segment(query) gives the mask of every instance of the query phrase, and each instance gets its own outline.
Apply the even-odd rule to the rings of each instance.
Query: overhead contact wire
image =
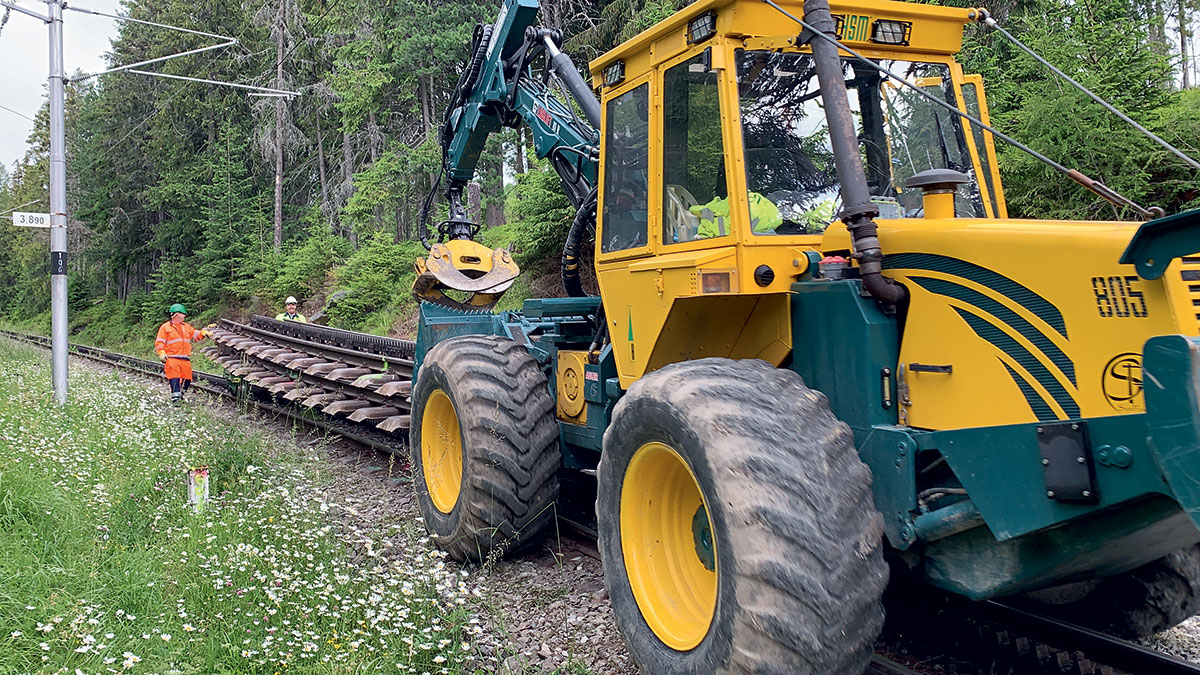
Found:
[[[937,98],[888,69],[840,42],[836,38],[814,29],[812,25],[797,17],[781,7],[773,0],[761,0],[781,13],[799,24],[815,37],[827,41],[843,51],[919,94],[926,99],[979,127],[991,133],[1049,166],[1115,206],[1128,206],[1147,218],[1162,216],[1162,211],[1156,207],[1147,208],[1142,206],[1102,184],[1045,156],[1013,138],[976,118]]]
[[[980,15],[979,21],[997,31],[1016,46],[1109,111],[1182,160],[1194,169],[1200,170],[1200,163],[1138,123],[1083,85],[1049,62],[1008,32],[984,9],[979,9]]]

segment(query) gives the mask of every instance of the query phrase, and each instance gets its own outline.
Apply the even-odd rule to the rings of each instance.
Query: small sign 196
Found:
[[[23,227],[30,227],[47,228],[51,227],[51,215],[46,213],[13,212],[13,225]]]

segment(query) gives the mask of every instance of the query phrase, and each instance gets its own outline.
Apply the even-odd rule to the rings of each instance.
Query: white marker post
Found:
[[[45,228],[51,227],[51,219],[50,214],[44,213],[12,212],[13,225],[20,227]]]
[[[209,468],[207,465],[191,468],[188,473],[187,496],[187,503],[198,513],[204,511],[209,499]]]

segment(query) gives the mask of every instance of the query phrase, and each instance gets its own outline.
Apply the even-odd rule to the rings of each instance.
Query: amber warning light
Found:
[[[731,275],[727,272],[707,272],[701,274],[701,289],[703,293],[727,293],[731,291]]]

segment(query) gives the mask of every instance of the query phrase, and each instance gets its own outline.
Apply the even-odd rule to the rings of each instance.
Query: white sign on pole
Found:
[[[51,227],[51,216],[47,213],[14,212],[12,215],[14,226],[27,227],[47,228]]]

